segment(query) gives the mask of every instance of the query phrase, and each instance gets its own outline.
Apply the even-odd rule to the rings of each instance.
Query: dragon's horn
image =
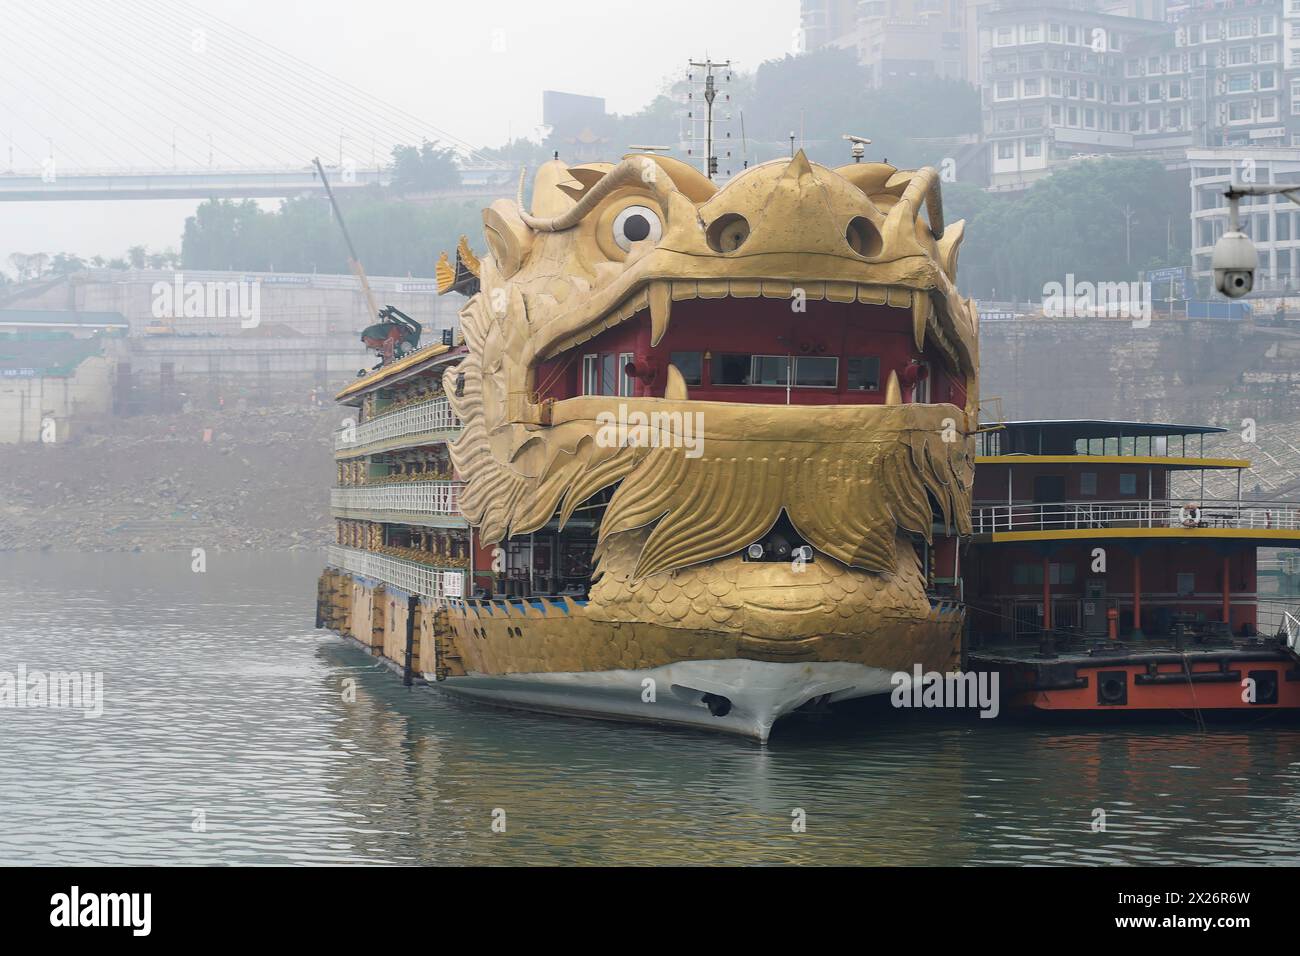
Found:
[[[654,191],[661,199],[666,210],[669,195],[677,190],[671,179],[651,158],[635,156],[624,160],[584,191],[574,206],[561,215],[548,218],[533,217],[527,210],[524,203],[524,180],[527,169],[521,169],[517,198],[520,216],[524,223],[536,231],[551,232],[563,231],[575,226],[611,192],[623,186],[635,185]]]

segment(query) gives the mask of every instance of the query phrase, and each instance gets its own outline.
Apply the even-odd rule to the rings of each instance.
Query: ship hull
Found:
[[[963,616],[958,605],[931,604],[923,591],[901,575],[850,592],[857,580],[825,568],[802,571],[778,610],[752,606],[743,587],[724,588],[713,578],[698,580],[692,576],[713,573],[708,567],[677,576],[673,585],[680,592],[665,614],[652,614],[654,607],[625,600],[604,604],[567,598],[428,601],[386,584],[330,568],[321,578],[318,624],[358,641],[368,652],[463,697],[517,709],[694,728],[766,741],[778,720],[807,705],[818,706],[891,692],[897,673],[953,670],[957,665]],[[781,567],[744,567],[734,562],[739,579],[770,585],[777,574],[797,576]],[[759,591],[770,605],[783,593],[768,586]],[[834,603],[824,592],[841,581]],[[689,604],[685,599],[696,588],[703,599]],[[674,627],[649,618],[681,618]],[[705,613],[720,623],[706,627]]]
[[[470,699],[523,710],[692,728],[738,735],[766,743],[777,720],[811,703],[826,704],[885,693],[892,689],[892,671],[850,662],[814,662],[786,663],[733,659],[687,661],[653,668],[579,672],[557,672],[501,675],[468,674],[439,681],[438,688]]]

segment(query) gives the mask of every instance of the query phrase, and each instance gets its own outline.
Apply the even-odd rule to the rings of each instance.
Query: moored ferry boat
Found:
[[[963,225],[944,223],[938,173],[864,162],[831,169],[800,153],[747,170],[722,187],[670,157],[633,155],[615,164],[545,164],[534,181],[531,200],[498,200],[483,212],[486,252],[477,256],[466,242],[438,270],[441,290],[467,293],[459,341],[394,356],[338,396],[358,416],[337,437],[336,539],[320,587],[318,623],[354,638],[408,673],[465,696],[527,709],[707,728],[766,740],[777,719],[803,708],[889,692],[897,672],[951,670],[959,661],[964,611],[957,600],[960,540],[969,530],[978,375],[976,314],[954,286]]]
[[[1259,711],[1300,708],[1300,672],[1295,653],[1300,630],[1300,607],[1258,600],[1258,555],[1261,549],[1300,547],[1300,501],[1243,500],[1240,477],[1250,462],[1205,455],[1204,436],[1225,431],[1218,427],[1111,421],[1024,421],[1007,423],[979,434],[971,542],[963,576],[969,617],[968,664],[974,670],[998,672],[1009,704],[1041,711]],[[1237,494],[1228,500],[1205,496],[1203,474],[1209,470],[1237,474]]]

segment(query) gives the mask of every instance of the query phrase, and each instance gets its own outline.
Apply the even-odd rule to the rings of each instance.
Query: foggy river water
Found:
[[[689,863],[981,864],[1300,863],[1300,732],[1294,724],[1262,723],[1198,731],[1190,720],[1138,725],[1053,725],[874,711],[780,727],[769,746],[710,735],[514,713],[463,702],[426,688],[404,689],[399,678],[342,640],[313,627],[317,554],[207,554],[207,573],[193,573],[189,551],[173,554],[0,554],[0,672],[81,670],[103,673],[103,714],[97,718],[49,708],[0,709],[0,864]],[[805,813],[806,832],[792,832],[792,813]],[[1098,809],[1105,812],[1106,832],[1093,832]],[[344,700],[347,679],[355,680],[355,701]]]

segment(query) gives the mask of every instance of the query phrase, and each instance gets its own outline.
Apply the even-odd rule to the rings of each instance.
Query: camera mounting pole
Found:
[[[1300,204],[1300,187],[1294,186],[1262,185],[1231,183],[1224,194],[1229,203],[1229,231],[1235,232],[1239,231],[1239,201],[1242,196],[1284,195],[1293,202]]]

